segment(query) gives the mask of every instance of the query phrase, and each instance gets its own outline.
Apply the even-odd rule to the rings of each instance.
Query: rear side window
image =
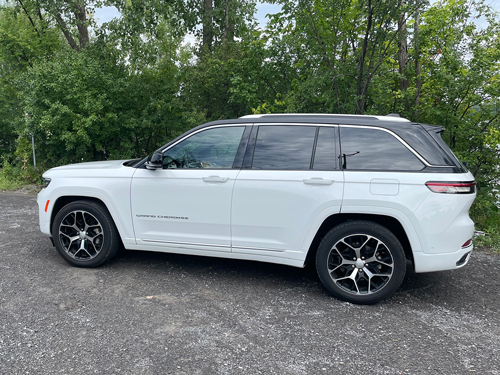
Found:
[[[314,143],[316,135],[317,127],[311,126],[305,126],[279,125],[277,126],[259,126],[253,159],[252,169],[273,170],[306,170],[310,169],[312,158]]]
[[[412,152],[395,137],[391,134],[382,130],[350,127],[340,127],[341,143],[341,161],[343,169],[348,170],[413,171],[417,171],[423,169],[424,165]]]

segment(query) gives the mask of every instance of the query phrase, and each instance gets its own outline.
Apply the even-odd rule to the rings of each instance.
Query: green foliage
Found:
[[[92,49],[79,53],[71,50],[62,51],[53,59],[37,63],[30,71],[22,76],[18,83],[24,95],[24,107],[28,117],[22,135],[35,134],[40,148],[46,151],[40,157],[41,162],[52,165],[58,162],[67,163],[107,158],[112,150],[121,149],[125,157],[131,152],[128,139],[122,137],[124,128],[120,121],[119,114],[125,96],[123,73],[123,67],[106,58],[94,57]]]
[[[4,160],[2,169],[0,169],[0,190],[16,190],[26,185],[33,184],[39,184],[42,182],[41,178],[42,172],[35,170],[33,166],[27,163],[26,160],[16,165],[11,165],[8,161]]]
[[[0,72],[0,167],[2,164],[2,156],[6,156],[12,154],[14,151],[16,135],[15,128],[11,125],[22,115],[18,108],[18,100],[16,100],[16,91],[13,86],[9,82],[9,78],[2,77]]]
[[[38,32],[32,27],[29,19],[19,6],[0,5],[0,128],[0,167],[3,163],[3,156],[12,155],[16,147],[15,142],[17,138],[17,126],[23,121],[24,113],[22,106],[22,98],[18,88],[15,83],[19,76],[31,68],[36,61],[42,60],[53,51],[57,50],[61,45],[58,35],[47,28],[38,18],[32,19],[37,29],[44,30]]]
[[[39,154],[40,162],[45,165],[51,165],[103,159],[120,159],[145,156],[169,139],[185,129],[182,104],[177,97],[179,86],[178,80],[173,79],[177,73],[177,66],[167,58],[156,67],[144,68],[140,74],[130,73],[124,63],[121,63],[100,44],[97,43],[80,52],[69,50],[61,52],[53,59],[35,64],[33,68],[20,79],[18,83],[24,97],[24,109],[29,116],[20,133],[25,136],[35,134],[38,149],[44,151]]]
[[[485,232],[484,236],[480,236],[476,237],[474,242],[476,246],[486,246],[494,249],[495,251],[500,252],[500,210],[497,205],[498,200],[498,196],[496,192],[491,193],[480,191],[471,209],[470,214],[474,221],[477,229]]]

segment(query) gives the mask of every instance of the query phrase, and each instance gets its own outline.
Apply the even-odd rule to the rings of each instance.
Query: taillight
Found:
[[[476,183],[473,181],[471,182],[427,182],[426,185],[430,190],[436,193],[459,194],[470,194],[475,192]]]

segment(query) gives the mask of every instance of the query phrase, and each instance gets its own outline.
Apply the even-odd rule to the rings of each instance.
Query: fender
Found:
[[[116,226],[125,247],[129,244],[136,244],[133,228],[130,207],[130,192],[131,176],[128,178],[99,178],[99,188],[92,186],[93,179],[87,178],[57,179],[54,183],[64,183],[52,190],[50,195],[44,198],[45,201],[50,200],[45,218],[49,233],[51,224],[52,212],[55,204],[59,199],[70,196],[78,197],[75,200],[85,199],[85,197],[98,199],[106,206]]]
[[[413,253],[419,252],[423,252],[423,246],[420,240],[420,238],[410,217],[414,215],[409,210],[407,214],[399,210],[391,207],[381,206],[356,206],[350,205],[342,207],[341,213],[364,214],[381,215],[391,217],[397,220],[403,228],[409,240]]]
[[[349,214],[350,218],[357,215],[368,215],[385,216],[397,220],[401,225],[408,239],[413,253],[418,253],[422,252],[422,245],[414,225],[408,215],[399,210],[392,208],[380,206],[349,206],[348,209],[342,207],[341,212],[336,212],[333,207],[326,209],[320,213],[309,230],[301,248],[303,254],[307,254],[311,247],[315,238],[325,221],[336,216],[340,217],[336,225],[346,220],[342,215]],[[363,217],[364,221],[368,219]]]

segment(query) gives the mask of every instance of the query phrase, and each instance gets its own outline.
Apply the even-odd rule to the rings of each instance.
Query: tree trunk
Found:
[[[73,4],[74,8],[74,14],[77,21],[76,21],[79,34],[79,46],[82,50],[89,42],[89,37],[87,21],[86,12],[85,2],[81,0]]]
[[[368,14],[366,30],[363,43],[362,48],[360,55],[358,67],[358,73],[356,89],[358,98],[355,113],[358,114],[363,114],[366,100],[366,93],[364,89],[363,80],[365,61],[368,45],[368,40],[371,32],[373,19],[373,12],[372,1],[368,0]]]
[[[406,93],[409,87],[409,82],[407,76],[408,53],[407,42],[406,12],[404,10],[405,0],[401,0],[400,6],[403,10],[400,15],[398,23],[399,36],[398,41],[398,59],[400,79],[399,86],[401,92],[402,92],[404,104],[404,111],[407,112],[410,106],[408,98],[406,95]]]
[[[203,19],[203,47],[204,53],[208,53],[211,50],[213,42],[213,27],[212,22],[213,0],[204,0]]]
[[[18,0],[18,1],[30,22],[32,26],[36,32],[39,37],[40,35],[40,33],[35,24],[28,11],[22,1],[23,0]]]
[[[399,86],[401,91],[405,91],[409,88],[409,83],[406,74],[406,70],[408,62],[407,36],[406,17],[406,13],[403,11],[400,16],[398,23],[399,36],[398,47],[398,57],[400,80],[400,84]],[[404,0],[400,3],[403,8],[405,6]],[[407,100],[404,106],[407,107]]]
[[[223,37],[224,42],[231,41],[235,40],[234,39],[234,23],[231,21],[229,16],[230,10],[230,0],[225,0],[225,27]],[[237,9],[233,9],[234,13]],[[234,5],[234,1],[233,3],[232,5]]]
[[[418,109],[422,83],[420,75],[421,73],[419,55],[419,15],[417,10],[415,14],[414,36],[415,54],[415,69],[416,81],[415,106],[415,120],[417,120],[419,115]]]
[[[78,45],[70,33],[67,26],[60,13],[56,13],[58,14],[55,14],[55,18],[58,25],[63,33],[71,48],[76,50],[79,51],[80,49]]]

